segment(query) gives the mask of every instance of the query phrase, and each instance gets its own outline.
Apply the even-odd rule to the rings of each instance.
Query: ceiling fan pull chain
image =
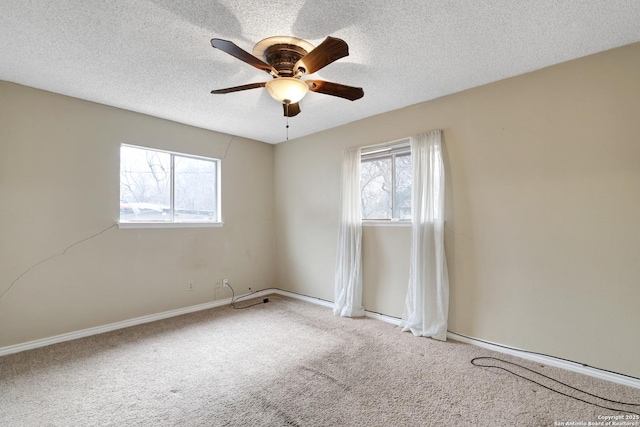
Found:
[[[289,103],[285,104],[286,114],[286,139],[288,142],[289,138]]]

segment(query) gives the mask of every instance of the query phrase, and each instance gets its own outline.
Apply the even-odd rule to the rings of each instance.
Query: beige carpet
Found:
[[[0,358],[0,426],[19,426],[492,426],[497,425],[542,426],[603,421],[605,416],[628,416],[623,412],[606,410],[562,396],[498,369],[474,367],[469,361],[476,356],[494,356],[514,361],[579,388],[610,399],[640,403],[640,390],[513,358],[454,341],[443,343],[402,333],[396,327],[373,319],[350,319],[334,317],[327,308],[271,294],[271,302],[240,311],[222,307]],[[553,388],[602,405],[639,412],[639,408],[603,401],[545,381]]]

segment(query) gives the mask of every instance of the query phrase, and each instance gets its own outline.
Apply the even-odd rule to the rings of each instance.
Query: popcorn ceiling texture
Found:
[[[368,117],[640,40],[640,3],[636,0],[543,0],[532,2],[506,0],[467,1],[299,0],[238,0],[177,2],[173,0],[105,1],[96,0],[3,0],[0,4],[0,79],[208,129],[271,143],[282,142],[286,136],[282,108],[262,89],[223,95],[210,95],[210,90],[268,80],[270,76],[210,46],[211,37],[228,38],[250,53],[255,43],[269,36],[286,35],[302,38],[317,46],[328,35],[344,39],[350,45],[350,55],[317,72],[313,77],[365,88],[365,98],[354,102],[310,92],[301,103],[302,114],[290,119],[290,138],[299,137]]]

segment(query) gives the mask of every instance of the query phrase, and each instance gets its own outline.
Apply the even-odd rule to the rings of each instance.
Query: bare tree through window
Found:
[[[361,163],[361,186],[362,218],[382,220],[411,219],[411,153],[405,150],[397,153],[379,155],[363,159]]]
[[[200,158],[137,147],[121,145],[120,180],[120,221],[147,221],[182,222],[186,221],[207,222],[218,222],[218,160],[212,159]]]

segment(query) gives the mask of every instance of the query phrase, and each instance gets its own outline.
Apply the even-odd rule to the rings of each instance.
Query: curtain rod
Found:
[[[391,141],[370,145],[363,146],[360,148],[365,149],[369,149],[383,147],[389,147],[395,145],[399,145],[399,143],[404,142],[409,142],[410,140],[410,136],[409,136]]]
[[[362,146],[354,146],[347,148],[350,149],[361,148],[362,150],[380,148],[385,147],[389,147],[400,143],[405,141],[410,142],[411,135],[394,140],[375,144]],[[424,132],[422,133],[426,133],[439,129],[432,129],[432,130]],[[419,135],[420,133],[416,134]]]

